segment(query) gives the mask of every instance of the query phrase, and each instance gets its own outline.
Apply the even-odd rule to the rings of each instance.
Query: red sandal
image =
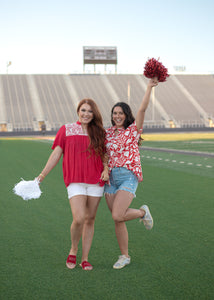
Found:
[[[80,264],[80,268],[81,266],[83,270],[92,270],[93,268],[93,267],[88,261],[84,261]]]
[[[72,269],[76,267],[76,256],[74,255],[68,255],[66,262],[66,266],[70,269]]]

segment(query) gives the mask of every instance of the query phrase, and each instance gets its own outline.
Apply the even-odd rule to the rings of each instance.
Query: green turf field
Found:
[[[213,259],[213,233],[214,158],[144,150],[142,153],[144,180],[138,187],[137,196],[131,206],[138,208],[144,203],[149,205],[154,218],[154,228],[149,232],[136,219],[127,223],[129,234],[129,248],[131,259],[131,264],[121,270],[113,270],[112,265],[118,259],[119,251],[114,232],[114,225],[103,197],[98,210],[95,225],[95,233],[89,259],[94,268],[91,272],[86,272],[77,267],[73,270],[66,269],[65,263],[70,247],[70,226],[72,218],[62,175],[61,162],[49,175],[41,186],[42,192],[41,199],[25,201],[13,194],[12,189],[22,176],[25,180],[30,180],[40,173],[51,151],[51,142],[32,140],[8,140],[0,139],[0,159],[1,173],[0,190],[1,214],[0,218],[1,226],[1,246],[0,250],[1,276],[0,299],[4,300],[47,299],[108,299],[119,300],[125,299],[166,300],[170,299],[189,300],[213,299],[213,272],[214,268]],[[193,143],[169,142],[144,141],[144,146],[169,148],[209,152],[213,152],[214,139],[205,140],[206,144],[199,139]],[[82,258],[79,253],[78,260]],[[79,248],[81,254],[81,244]]]
[[[174,141],[147,141],[143,142],[143,145],[148,146],[159,148],[164,148],[181,150],[187,151],[186,150],[201,152],[214,152],[214,140],[212,139],[208,139],[204,140],[202,139],[196,139],[198,140],[194,140]]]

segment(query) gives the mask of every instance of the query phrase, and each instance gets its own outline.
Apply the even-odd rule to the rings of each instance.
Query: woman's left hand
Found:
[[[157,86],[159,82],[157,77],[153,77],[155,78],[150,79],[148,85],[150,85],[152,87]]]
[[[109,179],[109,174],[107,169],[104,169],[102,173],[101,174],[101,180],[106,181],[110,180]]]

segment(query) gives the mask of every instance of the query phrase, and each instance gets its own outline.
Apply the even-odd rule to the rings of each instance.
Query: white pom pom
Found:
[[[25,181],[22,177],[22,180],[14,186],[13,191],[15,194],[23,198],[23,200],[37,199],[41,196],[41,192],[42,193],[40,189],[39,182],[37,179],[28,181]]]

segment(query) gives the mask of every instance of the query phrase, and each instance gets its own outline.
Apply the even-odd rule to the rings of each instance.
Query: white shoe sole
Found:
[[[144,205],[140,207],[140,209],[145,211],[145,213],[146,213],[144,217],[140,218],[140,222],[143,222],[145,227],[147,230],[151,230],[153,227],[153,219],[151,215],[150,211],[147,205]]]

